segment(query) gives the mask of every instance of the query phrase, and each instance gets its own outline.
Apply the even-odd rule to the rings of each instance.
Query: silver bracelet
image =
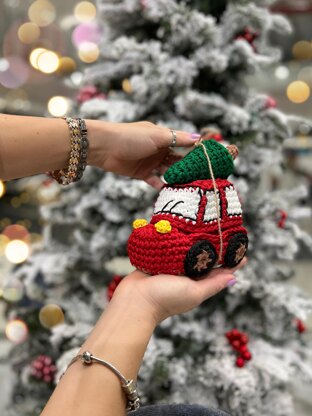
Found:
[[[92,355],[92,352],[86,351],[74,357],[69,364],[66,370],[74,363],[79,360],[83,362],[84,364],[89,365],[93,363],[98,363],[103,365],[109,369],[120,379],[122,388],[127,398],[127,406],[126,410],[128,411],[137,410],[140,406],[140,399],[138,395],[136,383],[132,380],[127,380],[113,365],[106,361]]]

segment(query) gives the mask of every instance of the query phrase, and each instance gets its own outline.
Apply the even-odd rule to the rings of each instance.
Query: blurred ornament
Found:
[[[256,50],[256,46],[255,48],[254,41],[259,37],[259,33],[254,30],[251,28],[246,27],[240,32],[236,34],[235,39],[241,39],[247,41],[252,47],[255,52]]]
[[[47,107],[48,105],[48,110],[52,116],[56,117],[60,117],[65,116],[68,112],[70,108],[70,104],[69,100],[65,97],[61,96],[53,96],[49,101]]]
[[[53,382],[54,381],[57,368],[54,361],[50,356],[44,355],[40,355],[30,363],[30,372],[31,376],[38,380],[44,381],[45,383],[49,384]]]
[[[305,332],[306,331],[306,327],[302,320],[298,319],[296,319],[296,325],[298,333],[300,333],[300,334]]]
[[[82,85],[81,84],[83,80],[83,74],[80,72],[73,72],[75,73],[71,74],[70,79],[72,83],[76,86]]]
[[[107,291],[107,297],[109,301],[111,300],[116,289],[119,284],[122,280],[122,277],[119,275],[114,275],[111,281],[108,286]]]
[[[8,260],[12,263],[17,264],[24,262],[28,257],[30,253],[30,249],[27,243],[21,240],[12,240],[6,245],[5,250],[5,255]]]
[[[6,190],[5,184],[1,179],[0,181],[0,198],[4,195]]]
[[[99,49],[97,45],[95,43],[91,42],[84,42],[79,45],[78,54],[79,57],[81,61],[87,63],[91,63],[97,60],[99,56]]]
[[[277,213],[278,219],[277,224],[279,228],[285,228],[285,224],[288,216],[287,212],[283,210],[279,210]]]
[[[282,65],[281,65],[276,68],[274,73],[276,77],[277,78],[283,80],[283,79],[287,79],[289,75],[289,70],[286,66]]]
[[[65,56],[66,57],[61,57],[59,60],[59,65],[57,71],[58,74],[62,75],[66,75],[70,74],[74,72],[76,68],[76,63],[72,58]]]
[[[74,14],[77,20],[81,22],[89,22],[95,19],[96,15],[96,8],[94,4],[88,1],[82,1],[77,4],[74,9]]]
[[[105,99],[106,97],[106,95],[100,91],[94,86],[90,85],[91,86],[85,86],[81,88],[77,96],[77,101],[80,103],[82,103],[89,100],[93,98]]]
[[[129,79],[124,79],[122,82],[122,87],[123,91],[127,93],[128,94],[130,94],[132,91],[132,87]]]
[[[72,34],[72,41],[75,47],[80,48],[81,45],[87,42],[90,43],[97,45],[100,43],[102,34],[102,30],[101,26],[95,23],[82,23],[84,24],[79,24],[74,30]]]
[[[24,293],[24,287],[22,283],[18,280],[15,280],[8,283],[3,287],[2,291],[2,295],[5,300],[9,302],[16,302],[20,301],[23,297]]]
[[[6,324],[5,333],[7,338],[12,342],[16,344],[19,344],[23,342],[27,339],[28,335],[28,328],[25,322],[20,319],[13,319]]]
[[[266,99],[265,103],[265,107],[266,109],[275,108],[277,107],[277,103],[275,99],[270,96],[269,95]]]
[[[290,101],[297,104],[305,102],[309,97],[310,95],[310,89],[308,85],[305,82],[301,81],[294,81],[289,84],[287,88],[287,96]]]
[[[39,315],[39,319],[42,326],[49,329],[64,322],[64,314],[62,309],[58,305],[54,304],[50,304],[46,305],[40,310]]]
[[[9,225],[3,230],[2,234],[8,238],[10,240],[18,240],[29,241],[29,233],[27,229],[23,226],[18,224],[11,224],[13,225]]]
[[[29,44],[34,42],[39,38],[40,34],[40,29],[37,24],[31,22],[27,22],[23,24],[18,28],[18,37],[20,41],[26,44]]]
[[[47,26],[53,22],[55,20],[56,14],[54,5],[48,0],[37,0],[31,4],[28,10],[28,16],[31,22],[35,23],[36,24],[41,27]]]
[[[29,69],[27,65],[24,60],[16,56],[8,56],[5,61],[8,65],[4,71],[0,71],[0,84],[7,88],[15,88],[19,87],[24,84],[25,84],[28,79],[29,75]]]
[[[312,46],[310,41],[302,41],[304,40],[296,42],[293,46],[292,51],[292,52],[295,59],[302,60],[307,60],[312,58]]]

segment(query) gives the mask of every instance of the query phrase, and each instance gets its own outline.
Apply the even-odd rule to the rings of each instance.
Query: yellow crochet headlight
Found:
[[[147,225],[148,224],[147,220],[143,219],[137,219],[133,221],[133,228],[135,229],[143,227]]]
[[[172,228],[170,222],[167,220],[161,220],[154,224],[154,225],[157,232],[165,234],[171,232]]]

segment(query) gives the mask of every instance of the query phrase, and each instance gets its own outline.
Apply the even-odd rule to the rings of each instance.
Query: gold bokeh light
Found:
[[[66,115],[69,110],[69,102],[67,98],[62,96],[54,96],[49,100],[48,105],[48,110],[52,116],[57,117],[61,117],[65,115]]]
[[[13,319],[8,322],[5,328],[5,333],[8,339],[12,342],[16,344],[19,344],[25,341],[28,335],[28,328],[25,322],[19,319]]]
[[[59,65],[59,59],[58,55],[54,52],[49,50],[46,50],[39,54],[37,60],[37,66],[40,71],[46,74],[50,74],[54,72],[58,69]]]
[[[53,22],[55,20],[56,14],[54,5],[48,0],[37,0],[31,4],[28,10],[28,16],[31,22],[35,23],[36,24],[41,27],[43,27],[47,26]]]
[[[20,41],[26,44],[29,44],[34,42],[39,38],[40,34],[40,29],[37,24],[36,24],[32,22],[26,22],[19,27],[18,32],[18,37]]]
[[[99,47],[93,42],[83,42],[79,47],[78,51],[78,55],[81,61],[85,62],[86,63],[90,63],[94,62],[98,59],[99,55]]]
[[[24,262],[28,257],[30,253],[29,247],[28,244],[21,240],[12,240],[6,245],[5,250],[5,255],[8,260],[12,263],[17,264]]]
[[[77,20],[81,22],[89,22],[95,19],[96,15],[96,7],[91,2],[87,1],[82,1],[77,4],[74,9],[74,14]]]
[[[303,41],[301,41],[296,42],[293,46],[292,51],[294,57],[299,60],[304,60],[311,59],[312,57],[312,47],[310,42],[301,40]]]
[[[59,64],[57,72],[62,75],[67,75],[73,73],[76,69],[76,63],[72,58],[65,56],[66,57],[61,57],[59,60]]]
[[[42,53],[47,51],[47,49],[39,47],[32,50],[29,57],[29,60],[31,64],[35,69],[39,70],[38,64],[37,62],[39,57]]]
[[[310,94],[310,89],[308,85],[305,82],[301,81],[295,81],[291,83],[290,83],[287,88],[287,96],[290,101],[294,103],[299,104],[304,102],[309,98]]]

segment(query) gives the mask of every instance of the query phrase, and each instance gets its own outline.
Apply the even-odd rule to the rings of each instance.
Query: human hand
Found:
[[[105,170],[134,178],[142,179],[159,190],[163,184],[158,175],[163,173],[167,170],[170,165],[174,163],[182,157],[170,147],[173,138],[172,133],[169,128],[159,126],[149,122],[121,123],[111,123],[95,120],[87,120],[87,125],[89,133],[90,147],[90,163]],[[179,146],[191,147],[200,138],[200,134],[193,134],[181,131],[176,131],[176,145]]]
[[[234,284],[235,280],[234,273],[241,268],[248,262],[245,257],[236,267],[231,269],[223,268],[213,269],[206,277],[196,281],[184,276],[163,275],[151,276],[137,270],[133,272],[123,279],[117,288],[114,294],[113,300],[118,302],[120,300],[123,305],[121,298],[125,297],[129,303],[129,298],[142,309],[142,316],[152,317],[155,321],[156,325],[169,316],[186,312],[198,306],[205,300],[216,294],[225,288]]]

